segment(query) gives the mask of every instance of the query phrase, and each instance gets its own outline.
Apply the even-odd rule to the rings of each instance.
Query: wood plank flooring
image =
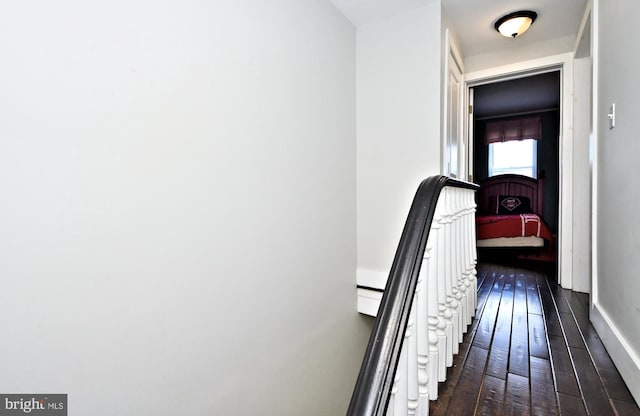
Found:
[[[588,295],[563,289],[538,270],[484,263],[478,265],[478,309],[451,368],[448,369],[447,382],[439,384],[439,399],[430,403],[430,415],[541,415],[640,416],[640,411],[588,319]]]

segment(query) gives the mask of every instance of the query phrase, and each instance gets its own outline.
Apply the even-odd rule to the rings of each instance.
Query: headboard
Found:
[[[533,211],[541,217],[543,217],[544,195],[544,178],[534,179],[526,176],[511,174],[505,174],[487,178],[479,183],[480,189],[478,192],[478,212],[481,214],[489,213],[491,208],[495,209],[496,200],[498,195],[521,196],[529,198],[531,202],[531,207]]]

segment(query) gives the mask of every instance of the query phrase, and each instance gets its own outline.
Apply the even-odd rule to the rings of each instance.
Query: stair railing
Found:
[[[477,300],[476,295],[475,196],[478,185],[459,181],[443,176],[431,176],[421,183],[414,197],[393,262],[349,407],[347,416],[429,415],[429,400],[437,400],[437,382],[446,380],[446,367],[452,365],[453,357],[474,314]]]

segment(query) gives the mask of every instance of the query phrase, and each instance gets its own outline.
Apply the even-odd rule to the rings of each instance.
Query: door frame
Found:
[[[574,135],[574,150],[575,158],[574,173],[576,180],[574,184],[576,199],[575,203],[581,204],[585,207],[583,213],[576,209],[574,238],[573,267],[574,278],[573,283],[573,289],[582,292],[587,292],[591,294],[590,301],[593,305],[597,298],[597,276],[593,264],[597,259],[595,242],[596,224],[594,200],[595,188],[597,182],[594,175],[597,168],[596,145],[595,147],[597,119],[594,115],[598,113],[593,106],[596,98],[594,93],[595,89],[593,39],[592,5],[590,1],[585,10],[576,40],[574,51],[574,123],[573,127]],[[588,196],[588,203],[583,197]]]
[[[560,96],[559,179],[558,251],[558,281],[561,286],[568,289],[573,287],[572,259],[573,245],[573,205],[572,201],[573,187],[573,105],[571,97],[573,96],[573,53],[565,53],[467,73],[464,78],[465,101],[469,104],[469,92],[472,87],[484,84],[509,80],[547,72],[559,70],[561,87]],[[469,133],[472,128],[471,121],[466,121],[465,126],[464,137],[469,138]],[[467,167],[473,156],[473,149],[469,147],[467,151]]]

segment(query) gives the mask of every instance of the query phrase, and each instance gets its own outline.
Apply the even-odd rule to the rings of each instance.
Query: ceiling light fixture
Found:
[[[500,18],[496,21],[494,26],[496,30],[506,37],[510,37],[514,38],[523,34],[533,23],[537,17],[537,13],[532,11],[524,10],[523,11],[519,11],[508,14]]]

